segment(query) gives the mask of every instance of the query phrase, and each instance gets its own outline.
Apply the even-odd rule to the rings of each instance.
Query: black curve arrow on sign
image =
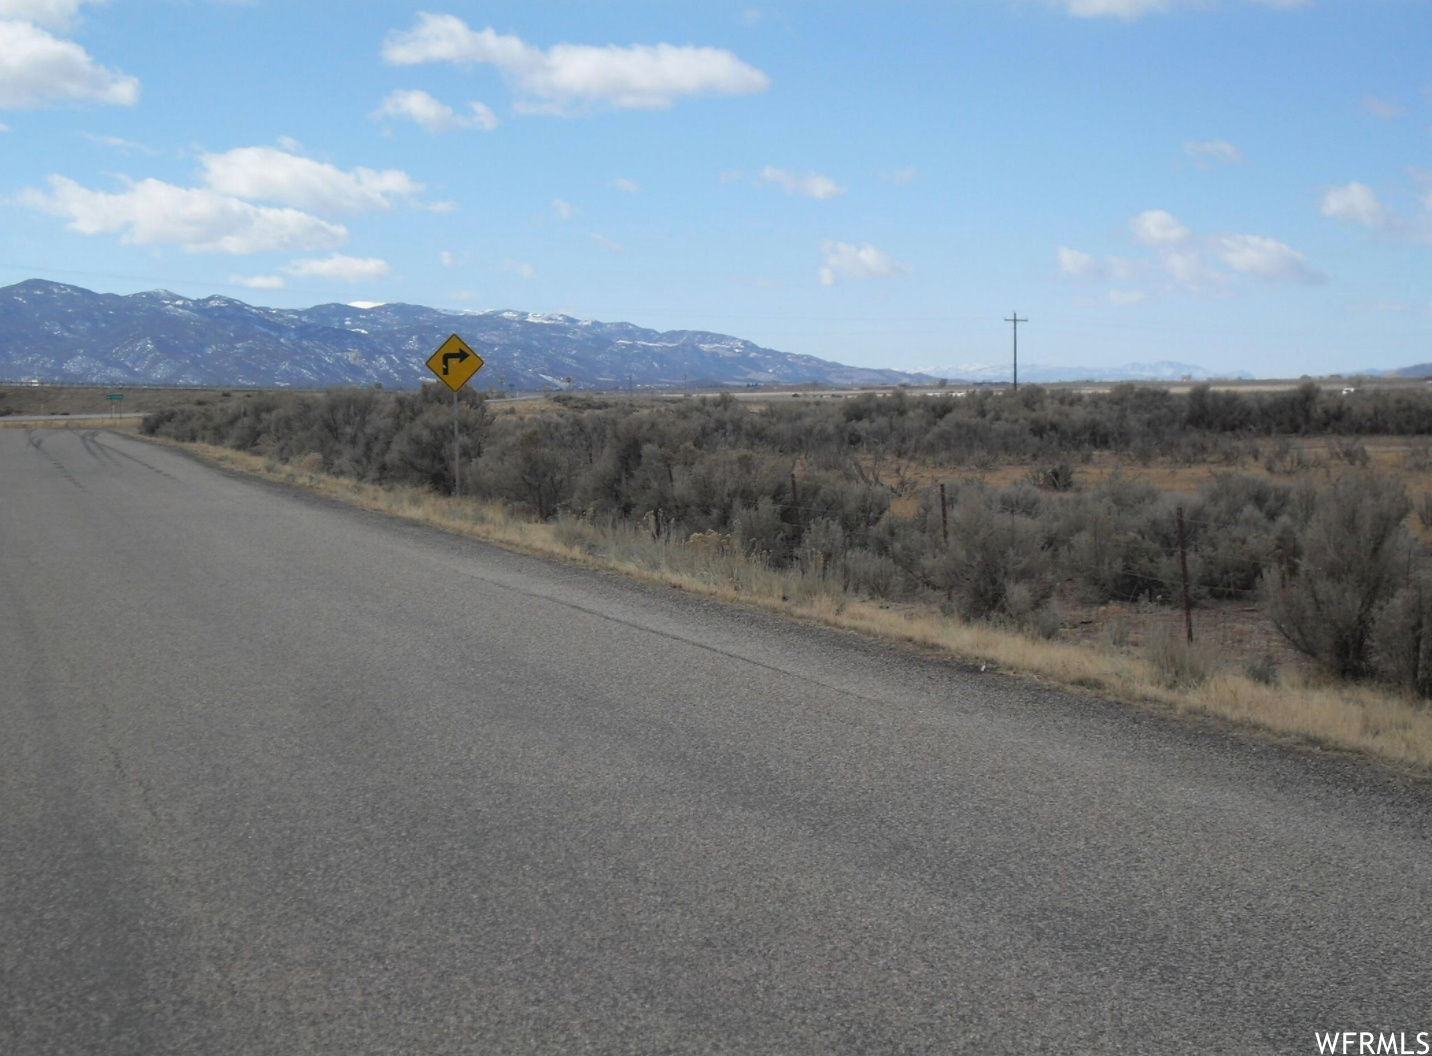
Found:
[[[447,376],[449,372],[450,361],[455,359],[460,363],[464,361],[469,357],[469,353],[465,350],[461,351],[447,353],[442,356],[442,375]]]

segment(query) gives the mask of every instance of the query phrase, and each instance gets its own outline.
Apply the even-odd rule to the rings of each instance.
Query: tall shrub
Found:
[[[1410,509],[1406,493],[1400,483],[1372,474],[1350,472],[1317,497],[1313,515],[1299,538],[1301,555],[1290,570],[1269,570],[1262,579],[1271,620],[1293,647],[1342,677],[1363,677],[1372,673],[1371,635],[1379,611],[1406,579],[1412,564],[1411,541],[1402,522]]]

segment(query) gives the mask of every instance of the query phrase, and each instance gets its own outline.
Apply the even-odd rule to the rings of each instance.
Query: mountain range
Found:
[[[810,356],[778,352],[732,336],[700,331],[656,331],[632,325],[516,311],[454,312],[407,304],[356,305],[326,304],[300,310],[257,307],[221,295],[192,300],[161,289],[129,295],[102,294],[52,281],[30,280],[0,289],[0,379],[11,381],[254,387],[373,385],[410,389],[432,378],[423,361],[451,333],[458,332],[487,362],[473,386],[534,390],[546,385],[586,389],[738,386],[756,383],[868,386],[930,383],[929,377],[895,371],[851,367]]]
[[[1407,378],[1432,378],[1432,363],[1423,363],[1387,371],[1370,371],[1365,373],[1387,376]]]
[[[584,389],[737,387],[746,385],[929,386],[936,377],[967,383],[1009,382],[1009,364],[945,365],[914,372],[853,367],[811,356],[781,352],[729,335],[692,330],[658,331],[634,325],[510,310],[452,311],[408,304],[324,304],[305,309],[269,309],[219,295],[194,300],[161,289],[129,295],[102,294],[60,283],[32,279],[0,289],[0,382],[31,381],[86,384],[269,387],[383,386],[409,389],[432,377],[423,363],[447,334],[458,332],[487,362],[474,387],[534,390],[547,386]],[[1248,372],[1216,374],[1194,364],[1161,361],[1100,368],[1021,363],[1021,382],[1208,380],[1212,378],[1253,378]],[[1413,377],[1432,376],[1432,363],[1394,370],[1363,373]]]

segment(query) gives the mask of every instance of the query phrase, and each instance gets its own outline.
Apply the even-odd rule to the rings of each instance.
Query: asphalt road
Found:
[[[0,1053],[30,1054],[711,1053],[1313,1053],[1318,1030],[1432,1030],[1432,793],[1361,764],[1281,749],[581,571],[555,566],[209,469],[174,451],[100,432],[0,429]]]

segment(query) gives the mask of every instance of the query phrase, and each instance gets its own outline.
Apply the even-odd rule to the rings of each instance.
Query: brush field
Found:
[[[1329,393],[1312,386],[1254,394],[1124,388],[1085,394],[1026,386],[1017,394],[990,390],[964,398],[867,395],[836,401],[748,404],[726,397],[663,401],[565,396],[504,405],[465,394],[459,405],[464,499],[453,500],[452,407],[446,392],[286,394],[162,411],[145,419],[146,434],[194,445],[248,469],[554,556],[600,565],[886,637],[948,649],[968,659],[1102,693],[1213,715],[1284,735],[1432,769],[1432,574],[1427,545],[1432,527],[1432,397],[1420,390]],[[1185,640],[1178,516],[1183,513],[1194,642]]]

